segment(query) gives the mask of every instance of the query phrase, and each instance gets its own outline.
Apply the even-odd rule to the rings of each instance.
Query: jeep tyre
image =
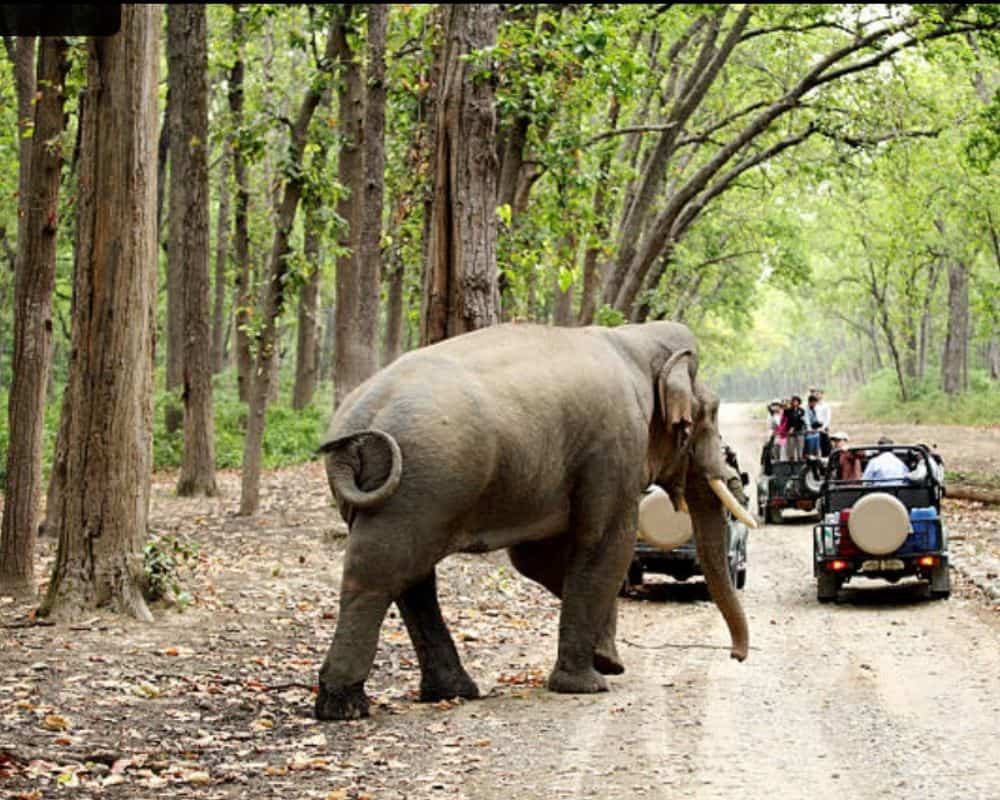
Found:
[[[840,577],[833,573],[822,572],[817,579],[817,598],[820,603],[826,603],[836,600],[841,584]]]

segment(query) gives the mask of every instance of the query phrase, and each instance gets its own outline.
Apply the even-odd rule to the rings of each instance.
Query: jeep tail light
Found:
[[[918,558],[917,562],[919,566],[926,567],[934,567],[937,563],[937,557],[928,555]]]
[[[849,562],[841,559],[836,559],[829,562],[829,567],[831,571],[841,571],[846,570],[850,566]]]

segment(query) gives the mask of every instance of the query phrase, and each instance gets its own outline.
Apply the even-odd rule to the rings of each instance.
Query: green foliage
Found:
[[[197,558],[199,548],[197,543],[169,534],[155,534],[147,540],[143,552],[144,595],[148,601],[153,602],[164,599],[182,609],[191,603],[193,598],[184,588],[181,570],[192,567]]]
[[[273,469],[309,460],[313,457],[329,417],[329,410],[315,402],[301,411],[292,409],[287,398],[281,397],[275,402],[270,404],[267,412],[262,454],[262,464],[265,469]],[[216,378],[213,402],[214,406],[216,467],[220,469],[239,469],[243,459],[243,436],[246,424],[247,408],[239,399],[232,385],[232,375],[224,375]],[[162,391],[156,393],[154,409],[154,470],[180,468],[183,456],[183,429],[169,434],[164,422],[167,407],[178,402],[175,394]],[[329,397],[329,392],[319,391],[317,398]]]
[[[970,392],[951,397],[941,390],[934,379],[926,379],[915,385],[912,396],[905,403],[900,400],[898,385],[892,370],[884,370],[875,374],[870,382],[859,390],[857,399],[865,417],[876,421],[968,425],[1000,425],[1000,406],[997,402],[998,386],[990,382],[984,370],[976,370],[970,376]]]

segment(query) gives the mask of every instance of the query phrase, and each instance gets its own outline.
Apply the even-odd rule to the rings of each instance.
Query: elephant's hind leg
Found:
[[[396,601],[413,643],[421,670],[420,701],[430,702],[457,697],[472,699],[481,696],[478,687],[462,666],[454,643],[441,614],[436,587],[436,575],[433,570],[428,576],[406,590]]]
[[[558,537],[541,541],[523,543],[509,548],[509,555],[512,565],[526,577],[544,586],[555,595],[561,598],[566,574],[567,563],[571,553],[571,542],[567,534]],[[596,640],[593,657],[593,666],[601,674],[621,674],[625,669],[615,645],[617,607],[613,604],[611,610]]]

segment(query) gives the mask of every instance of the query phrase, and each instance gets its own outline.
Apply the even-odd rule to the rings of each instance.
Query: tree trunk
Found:
[[[366,93],[364,107],[363,140],[363,178],[359,214],[361,226],[358,236],[358,261],[356,266],[358,279],[356,332],[361,346],[356,352],[357,364],[350,374],[359,385],[378,370],[379,313],[382,264],[381,245],[384,192],[385,148],[385,106],[386,102],[385,57],[388,5],[368,4],[368,20]],[[357,384],[341,388],[345,395]]]
[[[404,266],[398,255],[391,262],[388,279],[386,322],[382,361],[382,367],[386,366],[395,360],[402,354],[404,317]]]
[[[72,356],[63,410],[65,468],[54,495],[59,543],[55,565],[41,614],[71,615],[88,608],[110,605],[147,622],[152,619],[142,595],[142,547],[146,537],[152,457],[152,348],[155,326],[156,278],[156,187],[157,95],[159,68],[160,7],[155,5],[122,5],[120,33],[90,39],[81,156],[75,260]]]
[[[177,4],[167,8],[168,79],[175,96],[184,99],[171,107],[169,233],[168,270],[179,282],[177,299],[181,302],[180,359],[184,406],[184,438],[183,459],[177,486],[178,496],[214,496],[217,492],[215,472],[214,425],[212,409],[212,335],[210,330],[208,169],[207,164],[208,132],[207,38],[205,5]]]
[[[249,186],[246,165],[246,159],[237,136],[233,154],[233,166],[236,197],[234,216],[234,237],[233,244],[235,275],[234,280],[235,308],[235,340],[238,393],[240,401],[249,403],[252,380],[252,362],[248,329],[253,301],[248,224]],[[239,132],[243,124],[244,88],[244,66],[243,55],[244,37],[241,5],[233,5],[232,38],[237,44],[237,54],[229,74],[228,85],[228,101],[234,131]]]
[[[28,213],[26,206],[31,187],[30,170],[31,163],[32,135],[35,122],[34,108],[37,82],[36,71],[36,36],[27,36],[14,38],[13,63],[18,111],[19,157],[18,180],[18,249],[24,239]]]
[[[292,402],[293,409],[303,409],[312,401],[318,377],[318,304],[321,272],[320,239],[320,223],[312,209],[305,216],[303,253],[310,274],[301,285],[299,291],[296,362],[296,371]]]
[[[355,5],[343,5],[334,24],[341,75],[338,90],[338,99],[342,136],[338,165],[338,181],[348,192],[338,201],[337,214],[344,221],[339,232],[340,255],[336,267],[336,328],[334,344],[334,408],[338,407],[350,389],[362,382],[354,371],[364,359],[357,354],[368,345],[360,339],[356,326],[358,313],[360,216],[362,199],[364,124],[364,85],[359,58],[350,48],[349,35]]]
[[[170,94],[168,89],[167,98],[158,140],[157,153],[157,239],[160,243],[162,236],[163,208],[167,176],[167,170],[170,148],[170,127],[169,120]]]
[[[26,210],[15,270],[15,303],[12,383],[8,400],[9,445],[6,455],[6,489],[0,538],[0,594],[34,598],[34,556],[41,480],[45,403],[52,348],[52,295],[55,278],[59,188],[62,154],[59,143],[64,123],[64,82],[67,71],[67,42],[64,38],[46,37],[42,39],[38,62],[38,84],[42,87],[35,107],[33,136],[28,141],[31,179],[28,193],[21,197],[21,204]]]
[[[333,379],[333,369],[335,342],[336,307],[331,303],[324,310],[325,319],[323,341],[319,363],[319,371],[320,379]]]
[[[261,303],[261,323],[257,338],[257,355],[245,436],[239,513],[245,517],[258,511],[262,447],[265,419],[273,377],[272,370],[278,338],[278,321],[285,305],[285,286],[288,270],[289,241],[303,188],[302,162],[310,121],[322,98],[324,89],[315,81],[308,86],[290,133],[289,160],[296,169],[290,169],[284,187],[270,255],[269,271]],[[334,62],[337,25],[331,25],[321,66],[324,71]]]
[[[214,297],[212,339],[212,371],[219,374],[224,370],[226,362],[226,342],[229,325],[225,309],[225,299],[227,287],[226,271],[229,248],[230,202],[229,179],[229,171],[231,155],[231,145],[228,139],[224,142],[221,160],[219,182],[219,202],[217,215],[215,261]]]
[[[181,245],[177,237],[184,232],[173,220],[173,210],[183,208],[185,201],[183,197],[186,189],[184,170],[174,161],[178,154],[184,152],[187,147],[182,117],[187,103],[178,71],[168,69],[167,81],[168,85],[166,108],[168,157],[170,164],[168,179],[168,225],[166,245],[166,289],[167,303],[166,326],[166,361],[165,384],[167,390],[173,390],[182,385],[184,377],[183,368],[184,344],[184,264],[180,251]],[[186,42],[178,36],[170,22],[179,12],[168,10],[167,50],[168,60],[182,58]]]
[[[437,81],[438,93],[435,112],[435,149],[432,168],[433,192],[421,336],[422,345],[497,323],[499,316],[499,295],[496,264],[496,188],[498,164],[496,158],[494,93],[490,80],[470,80],[467,74],[466,54],[494,46],[497,30],[498,8],[494,4],[470,5],[448,6],[442,67]]]
[[[942,359],[942,387],[947,394],[955,395],[965,390],[968,384],[969,305],[969,277],[967,265],[958,259],[952,259],[948,266],[948,317],[946,337]]]

